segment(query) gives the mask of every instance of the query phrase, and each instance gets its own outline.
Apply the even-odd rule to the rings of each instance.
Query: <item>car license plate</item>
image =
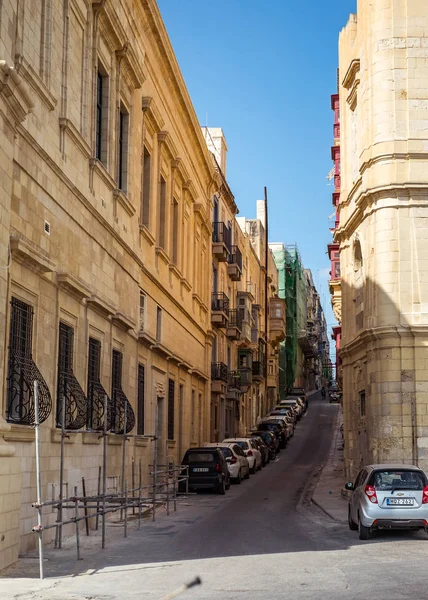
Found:
[[[193,468],[193,472],[208,472],[209,470],[209,468]]]
[[[410,498],[387,498],[387,505],[406,505],[406,506],[414,504],[414,500]]]

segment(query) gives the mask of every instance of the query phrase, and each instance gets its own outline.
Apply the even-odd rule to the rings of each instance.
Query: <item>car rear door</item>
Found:
[[[216,449],[212,449],[193,451],[188,453],[189,477],[196,480],[207,478],[208,479],[216,476],[218,472],[216,466],[219,462],[219,457]]]
[[[368,484],[374,486],[379,508],[384,509],[397,510],[397,518],[404,509],[419,509],[422,505],[423,490],[426,484],[426,478],[424,474],[419,471],[399,469],[382,470],[374,471],[371,476]]]

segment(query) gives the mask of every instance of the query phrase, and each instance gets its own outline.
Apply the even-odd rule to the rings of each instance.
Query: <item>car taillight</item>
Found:
[[[423,490],[422,499],[422,504],[428,504],[428,486],[425,486]]]
[[[376,495],[376,491],[374,487],[375,486],[367,485],[366,485],[365,489],[365,493],[366,495],[369,499],[371,503],[376,504],[378,503],[378,500]]]
[[[221,471],[221,467],[219,463],[217,463],[215,467],[216,472],[220,472]]]
[[[230,461],[230,464],[235,464],[237,463],[237,459],[236,457],[232,457]]]
[[[247,456],[253,456],[253,454],[252,450],[248,450],[247,452]]]

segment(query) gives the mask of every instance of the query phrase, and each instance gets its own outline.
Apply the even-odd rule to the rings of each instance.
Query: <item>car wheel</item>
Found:
[[[235,479],[235,483],[239,485],[240,483],[241,485],[242,479],[242,475],[241,470],[240,468],[238,475],[239,476]]]
[[[360,519],[359,518],[358,527],[358,531],[359,539],[362,540],[369,540],[370,538],[370,528],[365,526],[362,524]]]
[[[246,473],[245,478],[246,479],[248,480],[250,477],[250,470],[249,467]]]
[[[255,474],[256,472],[256,465],[255,462],[253,468],[250,468],[250,472],[251,474]]]
[[[218,494],[223,495],[225,495],[225,491],[226,491],[224,479],[222,479],[222,481],[219,487],[218,488]]]
[[[353,531],[359,530],[358,529],[358,525],[353,521],[351,517],[350,509],[348,506],[348,521],[349,529]]]
[[[226,490],[229,490],[231,485],[231,482],[230,477],[229,475],[226,486]]]

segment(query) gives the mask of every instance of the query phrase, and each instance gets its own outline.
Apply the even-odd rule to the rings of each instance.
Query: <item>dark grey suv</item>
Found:
[[[188,472],[189,476],[188,485],[189,490],[212,489],[223,495],[230,486],[230,475],[226,460],[222,452],[218,448],[204,447],[199,448],[192,448],[187,450],[181,464],[188,466]],[[180,491],[183,491],[183,481],[180,486]]]

